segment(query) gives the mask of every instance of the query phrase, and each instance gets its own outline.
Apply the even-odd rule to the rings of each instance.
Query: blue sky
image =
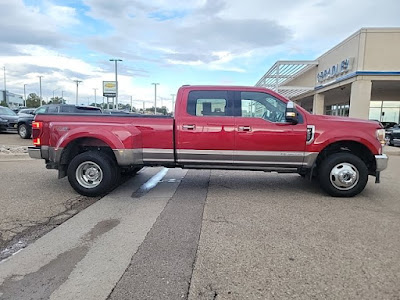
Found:
[[[176,0],[83,0],[79,1],[65,0],[0,0],[0,8],[2,12],[0,38],[0,65],[6,67],[7,89],[16,93],[22,93],[23,85],[27,83],[27,92],[39,93],[38,75],[43,76],[42,82],[43,98],[51,97],[53,92],[59,96],[63,90],[66,99],[73,103],[75,98],[75,79],[82,80],[79,91],[80,103],[94,102],[94,88],[98,88],[97,95],[101,94],[102,80],[114,80],[114,64],[108,60],[115,57],[124,60],[119,65],[120,102],[129,103],[131,95],[135,100],[146,100],[149,108],[154,98],[152,82],[159,82],[158,95],[170,107],[171,94],[175,94],[178,87],[184,84],[254,85],[263,74],[278,60],[313,60],[362,27],[400,27],[398,15],[400,4],[398,0],[367,1],[355,0],[350,3],[345,0],[322,1],[318,0],[272,0],[188,0],[184,2]]]

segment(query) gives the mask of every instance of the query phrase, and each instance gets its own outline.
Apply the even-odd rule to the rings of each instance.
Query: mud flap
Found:
[[[375,181],[376,185],[378,183],[380,183],[380,171],[376,171],[375,177],[376,177]]]

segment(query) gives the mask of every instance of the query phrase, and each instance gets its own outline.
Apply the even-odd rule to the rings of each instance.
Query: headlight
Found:
[[[385,129],[380,129],[376,130],[376,136],[378,140],[381,144],[381,145],[385,145]]]

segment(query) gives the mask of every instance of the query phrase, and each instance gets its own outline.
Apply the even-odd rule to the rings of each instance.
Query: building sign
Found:
[[[117,88],[116,81],[103,81],[103,96],[106,97],[116,97]]]
[[[318,73],[317,76],[317,83],[321,83],[327,80],[338,76],[348,72],[348,71],[352,69],[353,59],[355,58],[347,58],[325,70]]]

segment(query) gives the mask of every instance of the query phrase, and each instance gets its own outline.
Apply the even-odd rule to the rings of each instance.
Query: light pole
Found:
[[[55,98],[55,91],[59,90],[61,88],[56,88],[58,89],[53,90],[53,102]]]
[[[26,96],[26,85],[28,84],[24,84],[24,105],[26,108],[26,99],[27,101]]]
[[[172,100],[172,112],[174,112],[175,108],[175,94],[171,94]]]
[[[155,91],[155,95],[154,102],[155,100],[154,104],[155,103],[154,113],[156,116],[156,109],[157,105],[156,107],[157,103],[156,101],[157,93],[157,85],[159,85],[159,83],[152,83],[153,86],[154,84]]]
[[[114,61],[115,63],[115,74],[116,90],[116,98],[115,96],[116,102],[116,106],[118,110],[118,89],[117,72],[117,63],[118,61],[122,62],[122,59],[112,58],[114,59],[109,59],[109,61]]]
[[[39,78],[39,93],[40,101],[40,105],[42,105],[42,91],[41,80],[43,76],[38,76]]]
[[[131,111],[132,113],[133,109],[132,107],[133,103],[132,105],[133,99],[132,101],[132,96],[130,96],[131,103],[130,107],[131,106],[130,112]]]
[[[74,80],[74,81],[76,84],[76,105],[78,105],[78,89],[79,83],[83,82],[79,80]]]
[[[61,92],[62,104],[65,104],[64,95],[64,91],[62,90]]]
[[[6,68],[7,67],[3,66],[4,74],[4,95],[5,99],[4,99],[8,107],[7,89],[6,84]]]
[[[95,105],[97,108],[97,97],[96,92],[98,88],[93,88],[94,92],[95,101]]]

